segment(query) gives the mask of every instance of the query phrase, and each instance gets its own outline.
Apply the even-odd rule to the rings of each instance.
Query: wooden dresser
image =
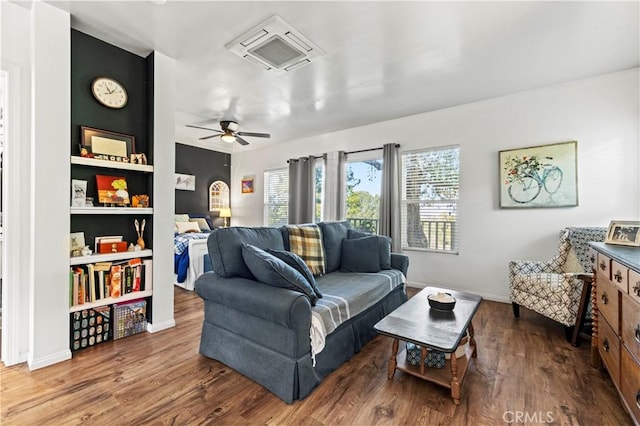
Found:
[[[596,272],[592,295],[593,315],[592,354],[592,364],[597,367],[604,366],[609,373],[628,411],[636,424],[640,423],[640,248],[591,242],[590,247],[590,257],[593,267]]]

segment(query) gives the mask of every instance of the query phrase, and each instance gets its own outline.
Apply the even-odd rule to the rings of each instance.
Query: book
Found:
[[[95,240],[94,253],[99,253],[99,244],[102,243],[115,243],[123,241],[123,236],[98,236],[100,237],[95,237]]]
[[[111,288],[110,295],[115,298],[122,296],[121,287],[121,265],[112,265],[110,273],[110,284]]]
[[[144,259],[143,261],[145,278],[142,282],[141,286],[141,290],[146,290],[144,291],[152,290],[153,272],[152,267],[153,263],[152,259]]]
[[[89,292],[89,302],[94,302],[97,300],[96,287],[95,276],[94,265],[92,264],[88,264],[86,265],[87,271],[88,284]]]

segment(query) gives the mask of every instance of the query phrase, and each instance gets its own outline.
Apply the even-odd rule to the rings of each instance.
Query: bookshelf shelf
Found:
[[[82,165],[94,167],[99,167],[113,169],[129,170],[150,173],[154,172],[154,167],[151,165],[143,165],[139,164],[123,163],[112,161],[101,160],[92,158],[76,156],[71,156],[71,164]]]
[[[124,207],[71,207],[70,212],[72,214],[97,214],[120,215],[131,215],[129,214],[149,215],[153,214],[153,208],[146,208]]]
[[[140,291],[129,293],[117,298],[112,298],[112,297],[100,299],[96,302],[79,304],[71,307],[69,311],[71,313],[87,309],[90,309],[116,303],[120,303],[136,299],[152,296],[153,290],[143,290],[145,291]]]
[[[99,262],[105,262],[123,260],[131,259],[139,257],[142,258],[147,258],[152,256],[152,249],[146,249],[139,251],[123,252],[104,254],[94,254],[87,256],[70,257],[70,265],[80,265]]]

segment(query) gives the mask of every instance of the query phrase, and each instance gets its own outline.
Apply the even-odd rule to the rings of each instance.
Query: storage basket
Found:
[[[77,351],[110,340],[112,336],[111,317],[111,306],[105,306],[92,309],[85,309],[70,313],[70,350]]]
[[[114,305],[114,313],[113,336],[114,340],[140,333],[146,331],[147,320],[146,319],[146,300],[140,299],[124,303],[121,303]]]

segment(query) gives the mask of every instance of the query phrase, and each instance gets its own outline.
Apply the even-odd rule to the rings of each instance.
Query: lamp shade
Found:
[[[229,218],[231,217],[231,213],[230,208],[221,208],[219,211],[219,217],[224,218]]]

